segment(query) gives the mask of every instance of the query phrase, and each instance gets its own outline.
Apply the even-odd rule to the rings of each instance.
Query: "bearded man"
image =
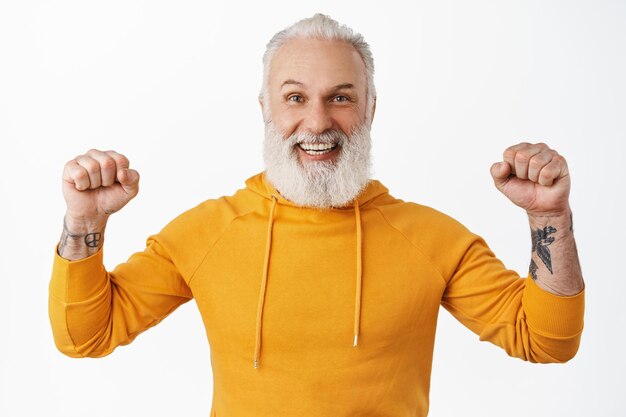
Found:
[[[67,162],[63,175],[63,191],[67,206],[63,232],[55,255],[49,302],[51,322],[57,347],[71,357],[102,357],[164,319],[180,305],[195,297],[202,316],[211,350],[214,381],[212,416],[348,416],[359,415],[426,416],[436,323],[440,304],[481,338],[502,347],[509,355],[533,362],[566,362],[576,354],[583,326],[584,288],[574,241],[568,199],[570,184],[566,161],[547,145],[523,143],[509,147],[490,170],[497,188],[528,213],[532,236],[531,265],[527,279],[505,268],[482,239],[451,218],[431,208],[394,198],[380,182],[370,179],[370,130],[376,103],[372,54],[362,36],[320,13],[278,32],[267,45],[260,102],[265,122],[265,171],[246,180],[246,187],[229,196],[208,200],[176,218],[159,233],[148,238],[146,249],[108,272],[101,261],[106,220],[137,195],[139,176],[121,153],[92,150]]]

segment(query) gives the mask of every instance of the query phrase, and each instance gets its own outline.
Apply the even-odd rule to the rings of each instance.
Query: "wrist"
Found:
[[[568,204],[568,206],[562,209],[552,211],[536,212],[527,211],[529,222],[532,226],[544,226],[548,224],[571,224],[572,220],[572,213],[571,209]]]
[[[59,243],[57,251],[58,255],[71,261],[79,260],[92,255],[101,249],[103,243],[104,233],[106,225],[106,219],[97,218],[83,219],[76,219],[70,215],[66,215],[63,220],[63,231]]]
[[[76,216],[66,212],[64,219],[64,228],[72,234],[76,234],[77,235],[103,231],[106,226],[109,216],[105,215],[89,217],[83,216]]]

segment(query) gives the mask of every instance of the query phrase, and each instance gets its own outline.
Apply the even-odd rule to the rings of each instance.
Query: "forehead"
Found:
[[[269,88],[280,88],[285,80],[295,80],[307,86],[322,88],[344,83],[351,83],[358,89],[365,88],[366,83],[365,66],[362,58],[353,45],[347,42],[335,40],[309,39],[291,39],[279,48],[272,59],[268,76]]]

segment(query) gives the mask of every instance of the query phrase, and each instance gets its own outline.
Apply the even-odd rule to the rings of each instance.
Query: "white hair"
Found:
[[[374,60],[369,45],[361,34],[355,32],[350,28],[321,13],[317,13],[313,17],[303,19],[276,33],[268,43],[263,58],[263,85],[259,97],[262,101],[268,94],[268,79],[272,59],[277,50],[288,41],[292,39],[312,39],[335,40],[343,41],[352,44],[363,60],[365,67],[367,97],[366,106],[367,118],[371,119],[376,92],[374,82]],[[268,104],[263,104],[266,109]]]

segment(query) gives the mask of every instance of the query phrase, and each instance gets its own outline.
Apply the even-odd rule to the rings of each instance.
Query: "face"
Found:
[[[369,180],[370,168],[370,121],[366,115],[366,85],[365,66],[359,54],[351,45],[344,42],[307,39],[295,39],[287,42],[276,52],[271,63],[264,105],[265,127],[264,157],[267,177],[284,197],[301,206],[321,208],[341,207],[353,201],[364,188]]]
[[[265,105],[277,130],[285,137],[300,133],[316,135],[331,131],[343,132],[347,137],[366,121],[366,107],[367,87],[364,62],[356,50],[351,44],[345,42],[314,39],[292,39],[284,44],[275,54],[272,60],[268,77],[267,95]],[[340,146],[303,144],[296,145],[296,152],[302,164],[319,161],[335,161],[342,150]]]

